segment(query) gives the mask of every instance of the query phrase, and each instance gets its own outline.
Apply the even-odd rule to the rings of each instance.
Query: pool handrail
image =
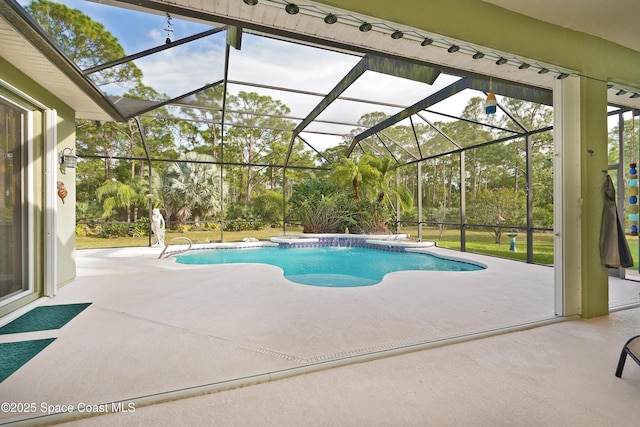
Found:
[[[180,237],[175,237],[170,240],[165,246],[158,258],[159,259],[161,259],[170,245],[175,241],[180,239],[187,240],[189,246],[185,249],[180,250],[175,252],[168,253],[165,258],[171,257],[171,256],[187,252],[192,248],[192,241],[188,237],[178,236]]]

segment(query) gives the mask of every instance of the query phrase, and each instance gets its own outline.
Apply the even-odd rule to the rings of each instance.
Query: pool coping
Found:
[[[166,256],[170,257],[186,250],[231,249],[249,248],[269,246],[292,247],[346,246],[354,246],[382,250],[404,251],[408,249],[422,249],[438,246],[432,241],[414,241],[406,240],[409,236],[405,234],[377,235],[353,234],[311,234],[301,233],[297,236],[272,236],[269,241],[261,241],[248,238],[240,242],[208,243],[201,243],[193,244],[190,249],[188,245],[173,245],[171,250],[166,252]]]

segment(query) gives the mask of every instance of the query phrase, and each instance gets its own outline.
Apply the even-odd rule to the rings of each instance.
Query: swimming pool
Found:
[[[397,271],[412,270],[463,271],[478,271],[486,267],[469,262],[447,259],[424,253],[403,252],[395,252],[359,247],[339,247],[325,246],[300,248],[266,247],[235,249],[219,249],[196,251],[176,256],[177,262],[185,264],[217,264],[240,263],[257,263],[274,265],[283,269],[285,278],[299,284],[328,287],[346,287],[369,286],[379,283],[386,274]]]

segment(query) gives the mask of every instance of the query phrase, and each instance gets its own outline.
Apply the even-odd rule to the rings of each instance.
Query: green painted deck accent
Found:
[[[54,329],[59,329],[90,305],[92,303],[80,303],[75,304],[44,306],[37,307],[0,328],[0,335],[18,333],[38,331]]]
[[[25,364],[56,339],[54,338],[50,338],[48,339],[35,340],[19,342],[1,343],[0,346],[0,382],[4,381],[4,380]]]

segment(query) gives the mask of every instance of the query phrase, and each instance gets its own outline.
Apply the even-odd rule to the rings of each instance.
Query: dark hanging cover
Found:
[[[628,268],[633,266],[633,260],[625,235],[623,226],[618,214],[616,203],[615,188],[610,176],[607,173],[604,189],[605,196],[600,237],[600,249],[601,263],[610,268],[616,268],[623,267]]]

